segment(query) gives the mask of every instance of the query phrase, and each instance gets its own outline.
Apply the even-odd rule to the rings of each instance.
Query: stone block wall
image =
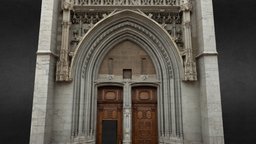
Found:
[[[42,3],[40,30],[39,38],[37,55],[36,70],[34,88],[34,94],[32,114],[31,132],[30,139],[30,144],[47,144],[51,143],[53,114],[53,102],[55,82],[55,74],[56,58],[55,54],[56,44],[56,40],[57,22],[59,1],[45,0]]]
[[[195,11],[192,15],[192,30],[193,46],[196,50],[197,60],[199,73],[198,82],[181,82],[182,109],[183,119],[184,144],[224,144],[224,139],[222,117],[219,83],[218,66],[213,19],[212,2],[211,0],[200,0],[192,2],[197,6],[193,8]],[[42,7],[39,39],[34,92],[33,109],[32,118],[30,144],[71,144],[72,114],[74,97],[73,96],[73,83],[61,83],[55,82],[55,68],[57,59],[56,54],[60,45],[61,25],[60,0],[42,0]]]

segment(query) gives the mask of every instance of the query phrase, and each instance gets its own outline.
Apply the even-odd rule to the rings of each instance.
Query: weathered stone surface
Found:
[[[52,130],[53,108],[54,86],[54,80],[55,60],[54,51],[56,48],[56,41],[57,19],[58,1],[46,0],[42,1],[42,5],[41,18],[39,39],[37,57],[36,72],[35,76],[34,93],[32,116],[31,130],[30,141],[31,144],[47,144],[51,143]]]
[[[96,139],[97,111],[97,88],[101,86],[119,86],[123,88],[123,143],[132,143],[132,95],[131,91],[133,86],[155,86],[158,90],[157,108],[158,114],[158,141],[162,144],[224,144],[224,140],[218,68],[213,19],[212,5],[211,0],[200,0],[196,1],[184,0],[177,0],[171,1],[167,0],[155,1],[136,1],[131,0],[114,3],[114,0],[92,0],[86,1],[70,0],[43,0],[42,8],[35,83],[30,144],[75,144],[86,143],[95,144]],[[123,78],[123,69],[133,69],[132,77],[127,79]],[[123,42],[127,44],[124,48],[130,50],[120,51],[114,49]],[[116,11],[109,5],[115,5]],[[89,11],[93,5],[94,11]],[[110,57],[114,63],[110,64]],[[128,54],[116,54],[123,52]],[[143,58],[149,60],[145,62]]]
[[[218,66],[215,39],[215,35],[213,19],[212,0],[200,0],[197,4],[197,21],[198,25],[197,29],[198,33],[198,42],[199,50],[198,57],[200,76],[200,90],[201,88],[200,96],[201,110],[202,132],[202,138],[204,144],[224,144],[224,138],[222,116],[221,103],[219,81]]]

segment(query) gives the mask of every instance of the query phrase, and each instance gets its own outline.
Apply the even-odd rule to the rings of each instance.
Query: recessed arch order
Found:
[[[82,39],[75,52],[71,65],[70,75],[73,79],[74,85],[73,119],[72,124],[72,137],[76,138],[82,135],[88,140],[92,140],[95,139],[95,133],[96,125],[95,121],[96,105],[95,91],[96,83],[95,83],[99,67],[105,55],[112,47],[125,40],[129,40],[143,48],[151,58],[154,64],[159,82],[158,89],[159,87],[159,104],[158,108],[159,138],[160,141],[171,141],[170,137],[174,137],[183,140],[181,95],[180,84],[183,77],[183,71],[182,60],[177,47],[170,36],[160,25],[140,11],[123,10],[121,11],[117,11],[110,14],[96,24],[87,33]]]

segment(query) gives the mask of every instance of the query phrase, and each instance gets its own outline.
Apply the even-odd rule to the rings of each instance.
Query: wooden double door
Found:
[[[97,144],[122,144],[123,136],[123,91],[121,87],[102,87],[98,89],[98,95],[97,118]],[[152,87],[133,87],[132,90],[132,96],[131,94],[132,102],[132,131],[131,129],[132,137],[132,144],[157,144],[158,140],[157,136],[158,132],[157,125],[157,105],[156,92],[156,88]]]

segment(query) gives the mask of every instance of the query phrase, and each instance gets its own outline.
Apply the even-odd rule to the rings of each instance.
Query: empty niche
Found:
[[[132,69],[123,69],[123,79],[131,79],[132,77]]]
[[[144,56],[142,59],[141,57],[141,75],[145,75],[146,73],[146,68],[147,60]]]
[[[109,58],[108,61],[108,74],[111,75],[113,74],[113,58]]]

